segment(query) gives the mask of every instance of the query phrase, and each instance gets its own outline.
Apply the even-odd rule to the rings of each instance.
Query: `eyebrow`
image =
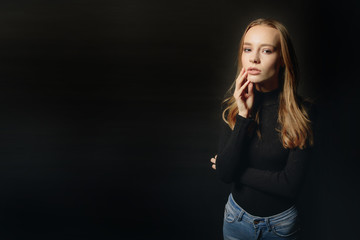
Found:
[[[277,47],[271,44],[264,43],[264,44],[259,45],[262,46],[270,46],[274,48],[275,50]],[[244,41],[244,45],[253,45],[251,43],[245,42]]]

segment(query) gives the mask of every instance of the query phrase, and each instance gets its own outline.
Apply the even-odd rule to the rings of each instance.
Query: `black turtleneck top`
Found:
[[[281,129],[278,122],[279,92],[279,88],[270,92],[259,92],[254,87],[254,108],[259,108],[259,127],[261,134],[261,140],[255,130],[257,125],[254,119],[244,117],[237,115],[234,129],[232,130],[222,119],[219,146],[216,163],[216,171],[221,180],[227,183],[232,183],[231,191],[237,204],[250,214],[264,217],[274,215],[286,210],[295,204],[296,198],[302,184],[310,156],[311,148],[306,148],[302,150],[298,148],[292,149],[285,149],[282,145],[280,134],[276,129]]]

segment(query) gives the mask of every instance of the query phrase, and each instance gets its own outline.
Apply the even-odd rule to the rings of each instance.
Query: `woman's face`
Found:
[[[282,63],[280,56],[281,47],[280,42],[280,34],[278,30],[264,25],[258,25],[249,29],[245,36],[241,60],[243,66],[248,73],[248,79],[255,84],[257,90],[266,91],[270,91],[278,87],[278,75],[280,66]]]

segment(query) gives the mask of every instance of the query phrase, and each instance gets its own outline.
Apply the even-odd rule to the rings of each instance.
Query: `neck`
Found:
[[[279,81],[264,81],[266,82],[259,83],[255,83],[255,87],[257,91],[262,92],[269,92],[274,90],[278,88],[279,87],[278,82]]]
[[[272,91],[264,92],[258,91],[255,87],[254,92],[255,96],[255,100],[256,104],[260,104],[262,106],[266,106],[271,105],[278,104],[280,92],[280,88],[273,89]]]

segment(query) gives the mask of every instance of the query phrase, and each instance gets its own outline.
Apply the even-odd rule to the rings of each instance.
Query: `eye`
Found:
[[[271,54],[272,52],[273,51],[269,49],[265,49],[264,48],[263,53],[267,54]]]
[[[246,52],[250,52],[252,50],[249,48],[244,48],[243,51]]]

